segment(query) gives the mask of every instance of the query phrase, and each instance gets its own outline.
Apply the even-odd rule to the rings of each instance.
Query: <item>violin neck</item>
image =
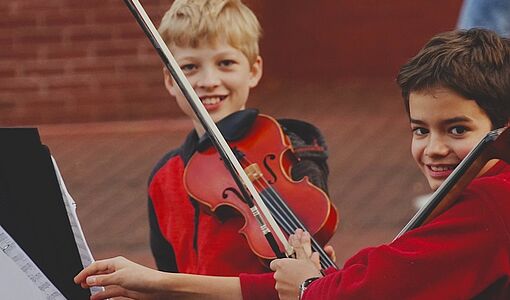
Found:
[[[502,159],[510,164],[510,129],[506,128],[500,128],[490,132],[476,145],[451,174],[432,195],[426,204],[418,211],[404,228],[399,233],[395,238],[396,239],[408,231],[416,228],[426,223],[446,210],[454,204],[464,189],[479,173],[490,159]]]

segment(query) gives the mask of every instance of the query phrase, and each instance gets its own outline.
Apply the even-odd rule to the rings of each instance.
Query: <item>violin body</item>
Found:
[[[249,176],[251,180],[267,206],[272,206],[274,201],[284,200],[288,208],[301,221],[305,228],[320,245],[324,245],[331,237],[337,228],[338,220],[338,214],[325,192],[310,183],[307,177],[299,181],[295,181],[290,177],[292,166],[298,160],[295,156],[289,139],[284,133],[276,120],[266,115],[258,115],[252,127],[246,135],[239,141],[230,142],[229,145],[236,155],[243,168],[250,171],[253,166],[257,165],[257,175]],[[189,195],[210,209],[213,213],[221,207],[230,207],[239,212],[246,221],[244,226],[238,231],[245,236],[253,252],[259,257],[265,259],[275,258],[274,252],[268,244],[254,217],[248,205],[244,203],[233,179],[226,169],[222,160],[214,147],[210,147],[204,151],[195,153],[187,164],[184,175],[184,185]],[[286,208],[282,212],[277,208],[276,214],[287,215]],[[295,228],[284,231],[287,235],[294,232]]]

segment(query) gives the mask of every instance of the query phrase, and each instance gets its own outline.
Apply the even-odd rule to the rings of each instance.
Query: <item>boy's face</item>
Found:
[[[230,46],[225,40],[212,44],[202,44],[196,48],[172,46],[171,50],[176,60],[205,107],[215,122],[220,120],[232,113],[245,108],[250,89],[257,85],[262,74],[262,61],[259,56],[252,66],[245,55],[239,50]],[[165,67],[165,85],[170,94],[176,98],[177,103],[184,113],[192,119],[196,128],[199,123],[187,101]]]
[[[411,93],[409,102],[411,126],[413,132],[412,139],[412,154],[419,167],[426,177],[431,188],[435,191],[473,147],[491,130],[491,122],[488,116],[477,104],[474,100],[469,100],[446,88],[438,88],[426,91]],[[490,168],[495,162],[491,162],[484,167],[483,172]]]

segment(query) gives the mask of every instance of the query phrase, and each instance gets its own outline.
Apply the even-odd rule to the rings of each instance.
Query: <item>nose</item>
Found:
[[[220,84],[220,79],[218,71],[213,68],[209,67],[210,68],[203,68],[201,71],[197,80],[197,85],[199,88],[206,89],[210,90],[216,87]]]
[[[445,156],[449,153],[450,149],[447,143],[445,142],[443,137],[436,135],[430,135],[424,152],[425,155],[431,157],[441,157]]]

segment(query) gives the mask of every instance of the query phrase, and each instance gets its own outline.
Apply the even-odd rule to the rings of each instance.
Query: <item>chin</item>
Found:
[[[432,191],[436,191],[440,186],[443,182],[444,181],[433,180],[435,179],[429,179],[428,181],[429,185],[432,190]]]
[[[215,123],[221,120],[229,115],[230,114],[221,113],[219,112],[215,113],[211,113],[210,111],[210,115],[213,120]]]

